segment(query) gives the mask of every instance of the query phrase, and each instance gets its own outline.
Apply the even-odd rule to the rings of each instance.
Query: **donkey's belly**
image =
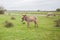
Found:
[[[36,20],[28,19],[28,22],[32,22]]]

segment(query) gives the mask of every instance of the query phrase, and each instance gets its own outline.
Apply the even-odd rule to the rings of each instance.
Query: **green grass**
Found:
[[[31,12],[25,12],[21,11],[23,12],[16,11],[10,12],[12,11],[8,12],[10,11],[6,11],[11,14],[13,13],[14,14],[48,14],[50,12],[36,12],[38,11],[34,12],[33,11]],[[54,14],[60,14],[60,12],[51,12]]]
[[[5,15],[0,15],[0,40],[60,40],[60,28],[58,27],[59,28],[55,27],[54,26],[54,20],[58,19],[57,15],[56,17],[51,17],[47,18],[43,16],[39,16],[37,17],[38,21],[38,26],[40,27],[36,28],[38,29],[34,28],[34,24],[32,23],[30,24],[30,28],[28,28],[27,29],[26,24],[22,24],[21,19],[21,15],[19,16],[14,16],[17,18],[14,20],[9,19],[11,18],[11,16]],[[14,26],[10,28],[6,28],[4,25],[5,20],[7,20],[11,21],[14,25]]]

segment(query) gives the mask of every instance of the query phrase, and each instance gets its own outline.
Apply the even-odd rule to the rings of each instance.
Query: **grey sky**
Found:
[[[56,8],[60,8],[60,0],[0,0],[0,6],[4,6],[6,9],[11,10],[38,10],[36,9],[45,10],[55,10]]]

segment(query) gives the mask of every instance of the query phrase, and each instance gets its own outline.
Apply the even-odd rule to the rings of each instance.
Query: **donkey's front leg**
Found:
[[[29,28],[29,22],[27,22],[27,28]]]

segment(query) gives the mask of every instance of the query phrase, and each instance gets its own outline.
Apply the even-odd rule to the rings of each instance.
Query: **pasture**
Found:
[[[32,23],[30,24],[30,28],[27,28],[26,24],[22,24],[21,20],[22,14],[27,14],[23,12],[7,12],[8,14],[0,15],[0,40],[60,40],[60,27],[54,27],[55,24],[54,24],[54,20],[55,20],[57,19],[60,18],[60,17],[57,16],[52,16],[52,17],[46,18],[46,16],[36,16],[36,15],[39,15],[39,14],[47,14],[47,12],[44,13],[44,12],[41,12],[42,13],[38,12],[38,14],[37,14],[37,12],[28,12],[29,14],[31,14],[31,15],[29,15],[30,16],[33,15],[37,17],[37,20],[38,20],[38,28],[34,28],[34,24]],[[15,25],[10,28],[7,28],[4,26],[4,22],[7,20],[10,21]],[[15,20],[11,20],[11,16],[13,16],[13,15],[15,16],[16,19]],[[60,14],[60,12],[54,12],[55,14]],[[18,14],[18,15],[14,15],[14,14]],[[20,14],[20,13],[22,13]],[[33,14],[32,13],[33,13]],[[27,15],[28,15],[28,14]]]

